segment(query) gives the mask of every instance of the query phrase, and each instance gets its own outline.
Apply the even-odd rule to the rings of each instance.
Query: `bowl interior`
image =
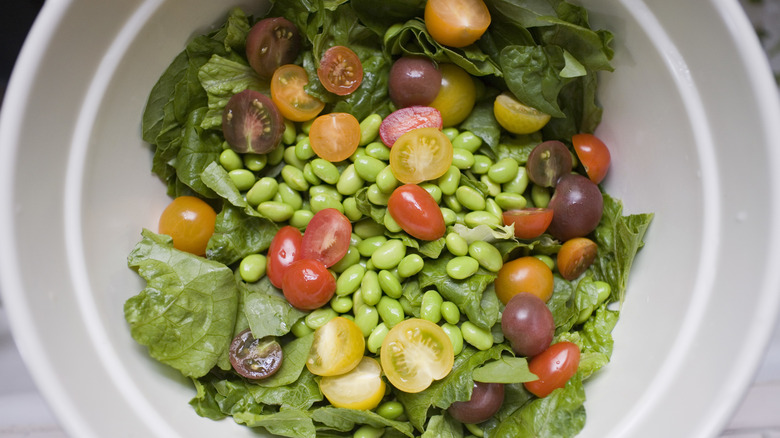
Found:
[[[633,269],[627,297],[615,334],[613,362],[588,384],[588,421],[581,437],[709,436],[717,432],[726,420],[758,362],[776,315],[778,277],[770,267],[780,265],[770,249],[780,241],[771,224],[778,219],[778,151],[769,146],[780,137],[770,121],[778,115],[777,102],[761,90],[771,84],[760,54],[756,40],[744,37],[751,30],[734,1],[705,2],[588,0],[593,28],[607,27],[615,33],[615,72],[603,74],[600,100],[606,111],[598,133],[612,149],[613,165],[605,185],[608,192],[623,201],[626,213],[656,213]],[[151,153],[140,137],[140,119],[150,88],[191,36],[219,23],[230,6],[239,5],[251,13],[260,9],[256,1],[130,0],[121,3],[80,0],[47,4],[20,61],[3,113],[4,200],[10,208],[4,214],[3,294],[19,346],[39,384],[68,430],[78,436],[107,436],[120,422],[128,435],[200,437],[230,432],[233,436],[258,436],[230,420],[217,422],[198,417],[187,403],[194,394],[190,382],[151,359],[131,338],[123,316],[123,302],[143,288],[143,281],[126,267],[126,258],[144,228],[156,229],[157,217],[169,200],[163,184],[150,173]]]

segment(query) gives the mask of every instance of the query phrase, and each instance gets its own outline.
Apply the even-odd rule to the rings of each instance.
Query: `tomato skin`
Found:
[[[307,226],[302,238],[302,258],[318,260],[328,268],[338,262],[348,252],[352,229],[351,223],[347,217],[334,208],[327,208],[316,213]]]
[[[521,239],[534,239],[540,236],[546,231],[553,219],[553,210],[549,208],[526,208],[521,210],[509,210],[503,213],[502,216],[504,225],[514,224],[514,236]]]
[[[411,318],[403,321],[392,327],[386,336],[380,349],[380,359],[383,371],[392,385],[399,390],[410,393],[417,393],[429,387],[433,381],[442,379],[451,371],[454,364],[454,353],[451,340],[441,327],[434,323],[423,319]]]
[[[345,160],[351,156],[357,149],[361,138],[359,121],[352,115],[348,113],[330,113],[319,116],[315,119],[311,126],[309,136],[312,148],[319,157],[332,162],[337,162]]]
[[[403,230],[417,239],[429,241],[438,239],[444,236],[446,229],[445,222],[441,210],[432,195],[417,184],[405,184],[395,189],[388,200],[388,212]]]
[[[604,142],[593,134],[582,133],[572,136],[572,143],[578,158],[583,165],[589,178],[595,183],[598,184],[604,179],[608,171],[611,161],[611,156],[609,150]]]
[[[395,111],[386,117],[381,123],[379,132],[380,138],[385,145],[391,148],[402,135],[418,128],[431,128],[442,129],[442,117],[440,111],[433,107],[417,105],[403,108]]]
[[[294,62],[299,52],[301,43],[299,30],[292,22],[282,17],[274,17],[260,20],[252,27],[246,38],[246,55],[250,65],[261,79],[269,79],[278,67]]]
[[[401,182],[408,184],[417,184],[421,182],[438,178],[446,173],[452,164],[453,154],[453,147],[450,141],[442,131],[436,128],[418,128],[403,135],[397,140],[390,152],[389,161],[393,175]]]
[[[324,53],[320,61],[320,65],[317,70],[318,76],[323,86],[329,91],[337,95],[343,96],[350,94],[356,90],[362,82],[363,76],[363,71],[362,64],[356,53],[347,47],[343,46],[333,46]]]
[[[581,353],[578,346],[572,342],[564,341],[552,345],[543,352],[531,359],[528,365],[530,371],[540,378],[534,381],[523,383],[526,389],[538,397],[543,398],[550,394],[553,390],[564,387],[569,380],[576,372],[579,365]]]
[[[305,91],[304,87],[309,81],[307,73],[304,68],[294,64],[286,64],[276,69],[273,74],[270,87],[271,95],[273,101],[280,113],[289,120],[297,122],[302,122],[310,120],[318,115],[324,109],[325,103],[310,95]]]
[[[594,261],[597,255],[598,249],[598,245],[590,239],[583,237],[571,238],[562,244],[557,256],[557,264],[559,272],[564,279],[571,281],[578,277],[587,270]]]
[[[476,101],[476,87],[472,78],[465,70],[454,64],[446,63],[439,65],[439,69],[442,75],[442,80],[439,92],[434,100],[429,106],[433,107],[439,110],[442,116],[442,121],[443,127],[449,127],[457,125],[464,121],[472,111]]]
[[[496,293],[499,299],[506,305],[513,296],[521,292],[526,292],[534,294],[545,302],[549,300],[552,295],[554,286],[554,279],[552,271],[545,263],[533,256],[524,256],[508,262],[504,264],[500,270],[494,283]]]
[[[216,212],[204,201],[199,198],[190,196],[182,196],[176,198],[165,208],[160,217],[158,225],[158,233],[172,236],[174,248],[200,256],[205,255],[208,242],[214,231],[216,220]]]
[[[288,302],[298,309],[303,310],[313,310],[321,307],[329,302],[336,290],[336,282],[333,276],[323,263],[313,259],[301,259],[292,263],[285,271],[282,290],[284,295]]]
[[[267,253],[267,275],[272,284],[276,287],[282,289],[285,272],[289,266],[300,258],[302,242],[302,234],[297,228],[290,226],[286,226],[279,229],[270,244]]]
[[[464,47],[473,43],[483,35],[491,21],[489,11],[483,0],[429,0],[426,4],[424,15],[426,27],[433,38],[442,45],[454,47]]]

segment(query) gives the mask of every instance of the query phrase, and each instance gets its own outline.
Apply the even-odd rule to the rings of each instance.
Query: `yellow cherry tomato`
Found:
[[[371,410],[378,406],[385,394],[386,385],[381,376],[382,370],[376,359],[364,356],[358,365],[352,370],[342,375],[323,377],[319,384],[321,392],[334,407],[362,410]]]
[[[443,127],[449,127],[457,125],[466,119],[473,109],[476,99],[476,87],[472,78],[466,71],[454,64],[445,63],[439,66],[442,76],[441,86],[439,92],[434,100],[429,106],[433,107],[439,110],[441,114]]]
[[[410,393],[417,393],[429,387],[434,380],[439,380],[448,375],[454,365],[454,350],[449,337],[440,326],[427,320],[416,318],[411,318],[395,325],[387,334],[380,349],[380,358],[383,370],[390,383],[399,390]]]
[[[496,119],[501,126],[508,131],[517,134],[527,134],[535,132],[544,127],[549,121],[551,116],[536,109],[525,105],[521,103],[508,93],[503,93],[495,98],[493,111]]]
[[[355,368],[362,359],[365,347],[365,340],[359,327],[352,321],[343,317],[336,317],[315,331],[313,342],[306,365],[311,373],[321,376],[332,376],[344,374]]]
[[[424,181],[437,178],[445,174],[451,165],[453,157],[453,147],[446,135],[436,128],[418,128],[404,134],[396,140],[390,152],[389,161],[393,175],[400,181],[406,184],[417,184]]]
[[[199,198],[188,196],[182,196],[173,200],[165,209],[161,215],[158,226],[159,233],[172,236],[174,248],[200,256],[204,255],[209,241],[214,231],[217,214],[207,203]]]

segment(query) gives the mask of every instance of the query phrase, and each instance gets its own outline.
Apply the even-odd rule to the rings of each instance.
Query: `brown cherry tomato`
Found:
[[[525,256],[505,263],[499,271],[494,284],[496,293],[499,299],[505,304],[515,295],[521,292],[526,292],[534,294],[545,302],[549,300],[552,295],[554,285],[553,274],[549,267],[543,261],[531,256]]]
[[[598,245],[590,239],[583,237],[578,237],[565,241],[561,247],[557,256],[557,264],[559,272],[564,279],[571,281],[575,279],[588,269],[595,259],[597,255]]]
[[[229,359],[234,370],[244,377],[255,380],[269,377],[278,371],[281,366],[283,358],[283,352],[281,347],[274,337],[270,336],[264,337],[260,339],[255,339],[251,333],[250,329],[246,329],[237,335],[231,343],[229,350]]]

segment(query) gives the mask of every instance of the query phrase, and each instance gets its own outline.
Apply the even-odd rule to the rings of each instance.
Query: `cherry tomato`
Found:
[[[288,302],[296,308],[302,310],[313,310],[321,307],[329,302],[336,290],[336,282],[334,277],[322,262],[310,259],[301,259],[294,262],[285,269],[282,291]]]
[[[454,356],[453,347],[449,337],[440,326],[427,320],[416,318],[411,318],[394,325],[387,334],[380,349],[380,356],[381,364],[387,378],[394,387],[402,391],[410,393],[417,393],[429,387],[433,381],[443,379],[451,370],[454,363]]]
[[[343,375],[322,377],[319,383],[320,390],[334,407],[362,410],[370,410],[376,408],[385,395],[386,385],[381,376],[382,370],[376,359],[364,356],[356,367]]]
[[[501,317],[501,324],[502,332],[516,354],[520,356],[534,356],[542,352],[549,347],[553,339],[555,330],[554,318],[551,311],[547,306],[545,302],[535,295],[527,292],[519,292],[512,297],[506,305]]]
[[[302,239],[302,258],[318,260],[328,267],[333,265],[343,258],[349,248],[352,229],[351,223],[347,217],[334,208],[327,208],[316,213],[307,226]]]
[[[305,69],[300,66],[292,64],[288,64],[280,67],[273,73],[270,89],[272,99],[283,116],[289,120],[299,122],[307,121],[317,116],[324,109],[325,103],[307,93],[304,88],[309,82],[308,76]]]
[[[359,121],[353,115],[346,113],[330,113],[317,117],[311,125],[309,136],[312,148],[319,157],[332,162],[337,162],[342,161],[350,157],[357,149],[361,138]]]
[[[471,397],[468,401],[455,402],[447,409],[451,416],[462,423],[473,424],[484,422],[493,416],[502,406],[504,399],[504,384],[498,383],[494,383],[474,382]]]
[[[442,75],[432,60],[424,56],[403,56],[394,62],[389,74],[388,90],[390,98],[397,107],[404,107],[418,105],[428,105],[435,99],[441,86]]]
[[[564,387],[571,377],[576,373],[580,360],[580,352],[579,347],[575,344],[570,342],[564,341],[552,345],[543,352],[529,360],[529,370],[540,379],[524,383],[525,388],[530,392],[539,397],[545,397],[550,394],[553,390]]]
[[[476,87],[472,78],[466,71],[454,64],[439,64],[439,66],[442,76],[442,82],[439,92],[434,100],[430,105],[440,111],[442,116],[442,122],[444,127],[449,127],[457,125],[464,121],[471,113],[476,101]]]
[[[582,175],[570,173],[562,176],[557,183],[555,191],[547,207],[553,210],[553,219],[548,228],[547,232],[560,241],[565,241],[575,237],[585,236],[596,229],[601,219],[603,211],[603,196],[597,184],[593,183],[590,179]]]
[[[490,25],[491,19],[489,11],[483,0],[428,0],[424,12],[424,19],[426,27],[433,38],[442,45],[454,47],[464,47],[473,43],[481,37]]]
[[[276,148],[280,143],[285,128],[283,118],[272,99],[261,93],[253,90],[247,89],[232,96],[227,103],[223,113],[222,124],[222,129],[225,139],[232,149],[238,153],[250,153],[264,154]]]
[[[559,179],[564,175],[571,173],[572,167],[572,157],[570,151],[562,142],[555,140],[549,140],[536,145],[531,152],[526,163],[527,174],[529,179],[536,184],[545,187],[555,187]]]
[[[504,225],[514,224],[514,236],[521,239],[534,239],[542,235],[546,230],[550,224],[553,218],[553,210],[549,208],[525,208],[525,209],[505,211],[502,215]]]
[[[297,228],[290,226],[285,226],[278,230],[271,242],[267,252],[267,267],[266,271],[269,279],[274,286],[281,289],[283,286],[284,277],[286,269],[294,262],[300,258],[302,242],[302,234]]]
[[[588,269],[595,259],[597,255],[598,247],[596,243],[589,239],[584,237],[577,237],[564,242],[559,251],[557,257],[557,264],[559,272],[564,279],[571,281],[575,279]]]
[[[379,132],[380,138],[385,145],[392,148],[396,141],[404,134],[419,128],[433,128],[442,129],[442,119],[440,111],[434,108],[427,106],[411,106],[394,111],[381,122]]]
[[[315,331],[313,341],[306,364],[309,371],[316,375],[323,376],[333,376],[345,374],[354,369],[361,362],[365,348],[365,340],[361,330],[353,321],[343,317],[335,317]]]
[[[326,51],[323,55],[317,73],[320,80],[324,87],[329,91],[335,94],[342,96],[350,94],[358,88],[362,82],[363,76],[363,68],[360,60],[356,53],[350,49],[344,46],[333,46]]]
[[[525,256],[505,263],[499,271],[494,284],[496,293],[499,299],[505,304],[515,295],[521,292],[527,292],[535,295],[545,302],[549,300],[552,295],[554,284],[553,274],[550,268],[542,261],[532,256]]]
[[[418,239],[429,241],[438,239],[444,236],[446,228],[441,210],[432,195],[417,184],[405,184],[395,189],[388,200],[387,211],[400,227],[408,234]]]
[[[246,329],[238,334],[233,340],[229,348],[229,359],[233,368],[236,372],[244,377],[255,380],[267,378],[276,373],[281,366],[283,359],[283,352],[281,347],[274,337],[268,336],[259,339],[255,339],[252,334],[250,329]]]
[[[288,20],[282,17],[260,19],[250,30],[246,39],[246,54],[250,65],[261,79],[269,79],[278,67],[294,62],[300,49],[300,34],[296,26]]]
[[[206,202],[196,197],[188,196],[182,196],[174,199],[163,211],[159,220],[158,233],[172,236],[174,248],[200,256],[205,255],[208,242],[214,231],[216,220],[216,213]]]
[[[572,139],[573,145],[578,158],[583,165],[589,178],[596,184],[600,183],[606,175],[611,161],[611,156],[609,150],[603,141],[594,135],[585,133],[573,135]]]
[[[409,184],[417,184],[424,181],[435,179],[445,174],[452,164],[453,152],[453,147],[446,135],[436,128],[419,128],[402,135],[395,143],[390,152],[389,161],[393,175],[401,182]]]
[[[536,109],[525,105],[521,103],[512,95],[505,92],[496,97],[493,110],[497,121],[503,128],[510,132],[518,134],[529,134],[537,131],[544,127],[550,120],[551,116]]]

